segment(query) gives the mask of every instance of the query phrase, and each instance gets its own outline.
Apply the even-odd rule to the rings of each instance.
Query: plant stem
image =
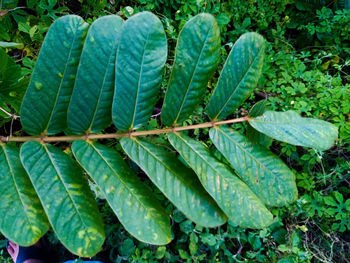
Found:
[[[20,116],[7,112],[6,110],[0,107],[0,110],[10,117],[14,119],[20,118]]]
[[[219,125],[237,123],[246,121],[250,120],[248,116],[240,118],[221,121],[217,121],[209,122],[193,125],[178,127],[174,127],[154,130],[142,131],[133,131],[121,133],[101,134],[72,135],[70,136],[24,136],[20,137],[4,136],[0,136],[0,142],[24,142],[28,141],[51,142],[61,142],[66,141],[85,140],[108,139],[113,139],[125,137],[131,137],[151,135],[162,134],[187,130],[191,130],[199,128],[205,128],[219,126]]]

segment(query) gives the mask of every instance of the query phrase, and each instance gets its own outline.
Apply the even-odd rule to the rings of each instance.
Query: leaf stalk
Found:
[[[132,137],[152,135],[163,134],[180,131],[197,129],[202,128],[206,128],[235,123],[244,122],[249,120],[248,116],[244,117],[221,121],[208,122],[194,125],[183,126],[152,130],[144,131],[133,131],[120,133],[98,134],[71,135],[67,136],[0,136],[0,142],[6,143],[7,142],[25,142],[29,141],[50,142],[60,142],[82,140],[87,140],[110,139],[114,139],[126,137]]]

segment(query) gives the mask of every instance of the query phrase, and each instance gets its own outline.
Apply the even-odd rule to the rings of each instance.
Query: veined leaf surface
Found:
[[[48,134],[53,134],[61,132],[66,128],[67,110],[69,102],[72,92],[82,48],[86,33],[88,29],[88,24],[84,22],[81,17],[73,15],[68,15],[58,19],[50,28],[46,36],[38,57],[31,80],[21,106],[21,122],[24,130],[31,135]]]
[[[263,228],[272,223],[272,215],[258,198],[251,190],[248,186],[235,176],[229,168],[212,156],[208,149],[201,143],[185,135],[178,133],[169,133],[168,138],[173,147],[178,151],[183,158],[196,173],[207,192],[212,196],[219,206],[225,213],[231,221],[244,228]]]
[[[59,149],[49,144],[42,144],[33,140],[22,145],[20,153],[22,163],[30,178],[34,186],[52,227],[60,240],[65,246],[69,250],[73,253],[83,257],[90,257],[95,255],[101,248],[105,238],[102,219],[100,215],[94,198],[87,183],[83,177],[82,169],[75,163],[73,159]]]
[[[107,127],[111,122],[111,111],[114,89],[115,63],[116,52],[121,30],[124,21],[118,16],[114,15],[110,15],[99,18],[93,23],[89,29],[81,56],[74,88],[68,111],[68,123],[69,129],[75,133],[82,134],[88,132],[97,132]]]
[[[0,216],[0,231],[11,241],[21,246],[29,246],[35,243],[46,233],[49,228],[49,224],[44,211],[27,174],[26,173],[20,161],[19,154],[19,149],[13,146],[0,144]]]
[[[225,215],[206,191],[204,190],[194,172],[190,169],[186,167],[172,154],[167,151],[163,148],[135,138],[122,138],[120,141],[123,149],[133,161],[137,163],[142,168],[152,181],[177,208],[183,212],[186,216],[197,224],[207,227],[215,227],[223,224],[227,221]]]
[[[250,94],[257,86],[263,64],[265,47],[265,41],[263,37],[256,33],[244,33],[235,43],[226,61],[218,82],[211,98],[207,109],[209,117],[213,120],[225,118],[235,110],[248,98]]]
[[[266,111],[263,115],[252,119],[249,121],[250,125],[259,131],[277,140],[278,140],[295,145],[314,148],[320,150],[327,150],[333,145],[338,136],[338,130],[336,126],[328,122],[322,120],[310,118],[304,118],[294,111],[278,112],[270,111]]]
[[[122,158],[116,151],[97,143],[82,141],[74,141],[72,148],[74,155],[79,162],[96,183],[104,194],[108,202],[120,221],[129,233],[141,241],[152,244],[161,245],[169,243],[171,240],[170,226],[169,217],[149,188],[141,182],[126,164]]]
[[[175,60],[172,71],[167,92],[165,98],[162,111],[162,122],[169,127],[183,122],[193,111],[198,104],[202,102],[208,82],[216,70],[219,61],[220,51],[220,29],[215,19],[212,15],[203,13],[195,16],[187,22],[181,31],[179,36],[176,49]]]
[[[225,157],[236,171],[241,178],[266,205],[273,206],[283,206],[294,201],[297,197],[297,191],[294,174],[280,158],[259,144],[254,144],[243,135],[236,131],[225,126],[221,126],[210,129],[210,138],[216,147]]]
[[[163,68],[167,57],[167,42],[165,33],[161,22],[156,16],[149,12],[142,12],[133,16],[126,21],[122,29],[121,37],[117,53],[116,62],[115,91],[113,102],[112,117],[117,128],[121,130],[129,130],[138,128],[146,124],[151,115],[156,102],[159,91],[162,75]]]

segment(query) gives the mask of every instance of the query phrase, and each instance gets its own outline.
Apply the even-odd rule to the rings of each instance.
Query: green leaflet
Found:
[[[249,124],[248,123],[246,130],[246,135],[249,140],[255,144],[259,144],[263,146],[268,149],[272,144],[273,140],[271,137],[264,135],[266,134],[261,133],[255,129]],[[266,110],[267,100],[261,100],[253,105],[249,112],[249,117],[257,117],[263,115]]]
[[[87,183],[83,177],[82,171],[73,159],[59,149],[51,145],[42,144],[38,142],[31,141],[22,145],[20,153],[21,160],[32,182],[47,215],[51,225],[60,240],[65,246],[69,250],[73,253],[83,257],[90,257],[100,251],[105,238],[102,219],[99,213],[96,203]]]
[[[82,134],[88,132],[98,132],[111,124],[111,111],[114,89],[115,61],[117,47],[120,37],[120,32],[124,21],[118,16],[114,15],[110,15],[99,18],[95,21],[89,29],[81,56],[74,88],[68,111],[68,128],[75,133]]]
[[[97,143],[82,141],[75,141],[72,146],[74,156],[96,183],[104,194],[109,204],[121,222],[128,232],[141,241],[152,244],[161,245],[169,243],[171,240],[170,226],[169,217],[149,188],[141,182],[125,163],[122,158],[116,151]]]
[[[15,147],[7,145],[0,144],[0,216],[0,231],[9,239],[13,242],[21,246],[28,246],[32,245],[36,242],[46,233],[49,228],[49,224],[43,209],[32,185],[20,161],[19,154],[19,149]]]
[[[244,135],[225,126],[210,129],[210,138],[216,147],[225,157],[230,163],[240,177],[265,204],[271,206],[283,206],[294,201],[297,197],[297,191],[294,174],[280,158],[259,144],[253,143],[247,139]]]
[[[259,131],[277,140],[300,146],[311,147],[320,150],[327,150],[333,145],[338,136],[338,131],[337,127],[330,123],[322,120],[310,118],[304,118],[295,112],[291,111],[282,112],[266,111],[262,116],[254,118],[249,121],[250,125]]]
[[[211,155],[209,150],[201,143],[185,135],[178,133],[169,133],[168,138],[173,147],[178,151],[183,158],[196,173],[207,192],[212,196],[219,206],[226,214],[231,221],[240,226],[246,228],[263,228],[271,224],[273,219],[272,215],[254,193],[250,190],[248,186],[235,176],[230,169]]]
[[[225,118],[235,110],[248,98],[250,94],[257,86],[263,64],[265,47],[265,42],[263,37],[256,33],[251,32],[242,35],[235,43],[226,61],[217,85],[210,100],[207,108],[209,117],[213,120]]]
[[[0,62],[1,60],[0,67],[0,106],[5,108],[9,105],[14,108],[16,112],[19,112],[21,103],[27,86],[29,81],[27,77],[23,78],[22,70],[20,65],[16,64],[14,60],[8,55],[5,53],[4,49],[0,48]]]
[[[202,188],[198,179],[191,169],[187,168],[172,154],[160,147],[135,138],[122,138],[120,142],[124,150],[132,160],[138,164],[142,168],[152,181],[177,208],[183,212],[186,216],[197,224],[207,227],[215,227],[226,223],[226,217],[207,192]]]
[[[127,130],[136,129],[146,124],[151,115],[156,102],[162,78],[163,67],[166,61],[167,55],[167,42],[165,33],[161,22],[156,16],[149,12],[142,12],[133,16],[126,21],[122,29],[121,37],[117,53],[116,62],[115,92],[113,102],[112,117],[114,123],[119,130]]]
[[[261,100],[259,101],[253,105],[249,112],[249,117],[257,117],[263,115],[266,110],[267,102],[267,100]]]
[[[50,134],[55,134],[63,131],[66,127],[67,110],[74,83],[81,52],[85,36],[88,29],[88,24],[84,22],[81,17],[73,15],[68,15],[58,19],[50,28],[46,36],[40,51],[29,86],[23,100],[21,108],[21,122],[24,130],[31,135],[38,135],[43,133]]]
[[[162,122],[168,126],[173,126],[184,121],[193,111],[198,104],[202,102],[208,82],[216,70],[219,61],[220,51],[220,29],[214,17],[209,14],[202,13],[194,17],[187,22],[181,31],[178,40],[176,50],[175,60],[172,71],[167,92],[165,98],[162,111]]]

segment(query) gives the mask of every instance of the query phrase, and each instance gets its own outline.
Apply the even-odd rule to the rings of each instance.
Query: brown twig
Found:
[[[229,124],[243,122],[250,120],[248,116],[240,118],[221,121],[215,121],[209,122],[193,125],[178,127],[167,128],[154,130],[142,131],[134,131],[121,133],[101,134],[76,135],[64,136],[24,136],[20,137],[4,136],[0,136],[0,142],[24,142],[28,141],[51,142],[61,142],[65,141],[86,140],[109,139],[113,139],[125,137],[133,137],[151,135],[162,134],[187,130],[191,130],[201,128],[207,128],[221,125],[225,124]]]

